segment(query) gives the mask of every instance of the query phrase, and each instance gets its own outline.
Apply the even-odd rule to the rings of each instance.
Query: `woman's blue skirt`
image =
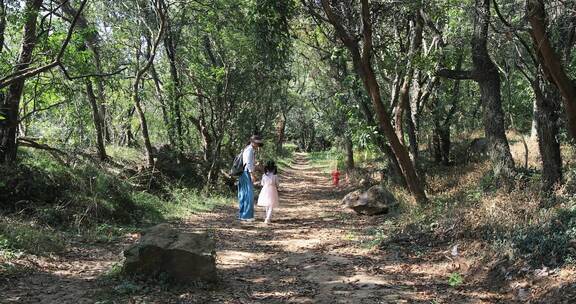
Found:
[[[239,211],[239,219],[250,219],[254,218],[254,197],[253,184],[250,175],[248,171],[244,171],[239,178],[238,189]]]

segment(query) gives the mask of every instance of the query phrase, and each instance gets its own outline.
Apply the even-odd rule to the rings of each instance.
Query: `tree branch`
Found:
[[[33,115],[39,112],[48,110],[59,106],[68,102],[69,101],[61,101],[63,102],[59,102],[46,107],[46,108],[37,109],[32,111],[28,113],[24,116],[19,119],[19,122],[21,122],[27,119]]]
[[[96,78],[101,77],[108,77],[116,75],[122,72],[128,68],[129,67],[124,67],[118,70],[112,72],[106,73],[94,73],[81,75],[77,76],[73,76],[69,74],[65,67],[62,63],[59,63],[58,65],[65,76],[68,80],[74,80],[87,78],[96,77]]]
[[[43,66],[35,68],[26,68],[6,76],[0,79],[0,90],[19,80],[24,79],[31,77],[48,70],[60,65],[61,60],[68,45],[72,37],[73,32],[76,24],[79,18],[80,14],[83,10],[88,0],[83,0],[77,13],[74,17],[70,26],[66,37],[55,59],[51,62]]]
[[[477,78],[474,71],[461,70],[439,69],[440,70],[436,71],[436,75],[442,77],[451,79],[466,80],[474,80]]]

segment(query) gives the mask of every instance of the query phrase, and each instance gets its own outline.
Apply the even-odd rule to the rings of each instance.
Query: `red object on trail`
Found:
[[[340,172],[337,170],[335,170],[331,173],[332,177],[333,186],[337,187],[339,186]]]

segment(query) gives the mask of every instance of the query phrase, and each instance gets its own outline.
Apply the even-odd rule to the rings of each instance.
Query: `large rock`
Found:
[[[387,213],[390,208],[398,204],[398,202],[394,196],[390,192],[379,185],[370,187],[367,191],[357,190],[346,195],[342,201],[344,206],[352,209],[359,214],[372,215]]]
[[[159,224],[146,231],[137,243],[124,251],[125,260],[123,269],[125,274],[141,276],[154,277],[160,274],[165,274],[176,282],[185,283],[193,281],[216,281],[215,248],[214,242],[206,232],[183,233],[172,228],[167,224]]]

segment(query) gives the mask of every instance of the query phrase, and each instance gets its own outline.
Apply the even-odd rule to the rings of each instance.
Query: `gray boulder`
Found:
[[[395,206],[399,203],[394,196],[390,192],[379,185],[370,187],[367,191],[357,190],[348,194],[343,198],[342,202],[345,207],[350,208],[359,214],[370,215],[374,215],[387,213],[391,207]]]
[[[215,250],[215,244],[211,237],[205,232],[195,232],[189,233],[181,232],[172,228],[167,224],[159,224],[147,230],[142,236],[138,242],[124,251],[125,260],[123,270],[125,274],[130,275],[153,277],[163,273],[175,281],[181,283],[188,283],[194,281],[205,281],[212,282],[216,280]]]

